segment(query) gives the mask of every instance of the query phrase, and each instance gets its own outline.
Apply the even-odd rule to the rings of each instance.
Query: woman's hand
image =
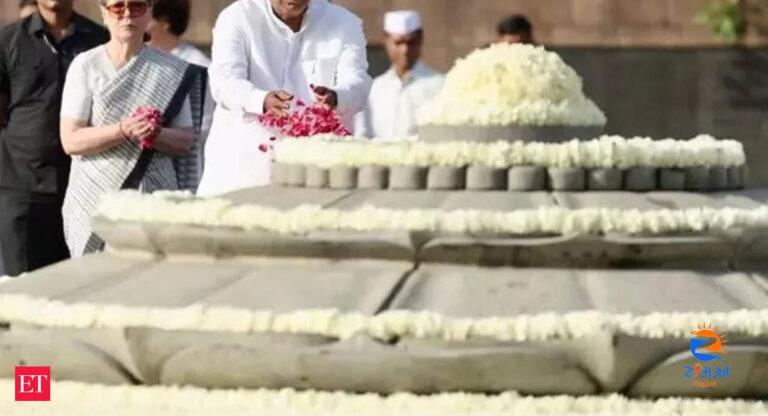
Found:
[[[119,126],[121,133],[125,139],[134,142],[139,142],[145,137],[159,133],[161,127],[156,127],[151,123],[143,119],[143,117],[130,117],[120,121]]]

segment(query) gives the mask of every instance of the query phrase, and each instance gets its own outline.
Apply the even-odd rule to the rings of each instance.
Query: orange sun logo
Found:
[[[691,351],[695,358],[701,361],[711,361],[720,359],[722,355],[726,354],[727,342],[724,335],[711,323],[703,325],[699,324],[698,329],[690,332],[696,337],[691,339],[690,344]],[[707,352],[699,352],[699,350],[705,351]]]

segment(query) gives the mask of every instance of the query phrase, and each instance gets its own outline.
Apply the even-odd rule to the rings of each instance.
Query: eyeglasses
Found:
[[[103,5],[112,16],[119,19],[125,17],[125,11],[128,10],[128,14],[130,18],[136,18],[144,16],[147,12],[150,6],[150,2],[146,1],[119,1],[117,2]]]

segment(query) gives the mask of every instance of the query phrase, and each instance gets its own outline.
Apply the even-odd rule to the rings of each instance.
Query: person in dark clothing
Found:
[[[525,16],[519,15],[513,15],[500,22],[497,27],[497,33],[499,42],[513,44],[517,43],[530,44],[534,44],[533,28],[532,24]]]
[[[6,273],[12,277],[68,258],[68,250],[64,241],[61,208],[68,181],[70,161],[62,149],[59,132],[59,116],[62,91],[68,66],[77,54],[109,41],[108,32],[101,26],[73,12],[73,0],[37,0],[38,11],[30,16],[0,29],[0,250]]]

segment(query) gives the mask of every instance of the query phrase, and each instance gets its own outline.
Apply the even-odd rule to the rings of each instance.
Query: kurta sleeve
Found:
[[[355,22],[351,25],[344,42],[343,49],[339,59],[339,63],[337,71],[335,90],[338,96],[338,112],[344,116],[351,116],[362,110],[366,103],[372,82],[371,77],[367,74],[368,66],[366,47],[366,41],[361,20],[355,17]]]
[[[363,110],[355,115],[354,122],[354,135],[357,137],[371,137],[371,132],[372,130],[371,125],[371,121],[370,106],[366,105]]]
[[[231,111],[240,111],[253,114],[262,114],[264,101],[269,92],[258,88],[249,80],[249,56],[253,52],[249,50],[243,17],[236,14],[238,9],[227,9],[219,16],[213,32],[212,61],[209,70],[211,93],[216,103]]]

